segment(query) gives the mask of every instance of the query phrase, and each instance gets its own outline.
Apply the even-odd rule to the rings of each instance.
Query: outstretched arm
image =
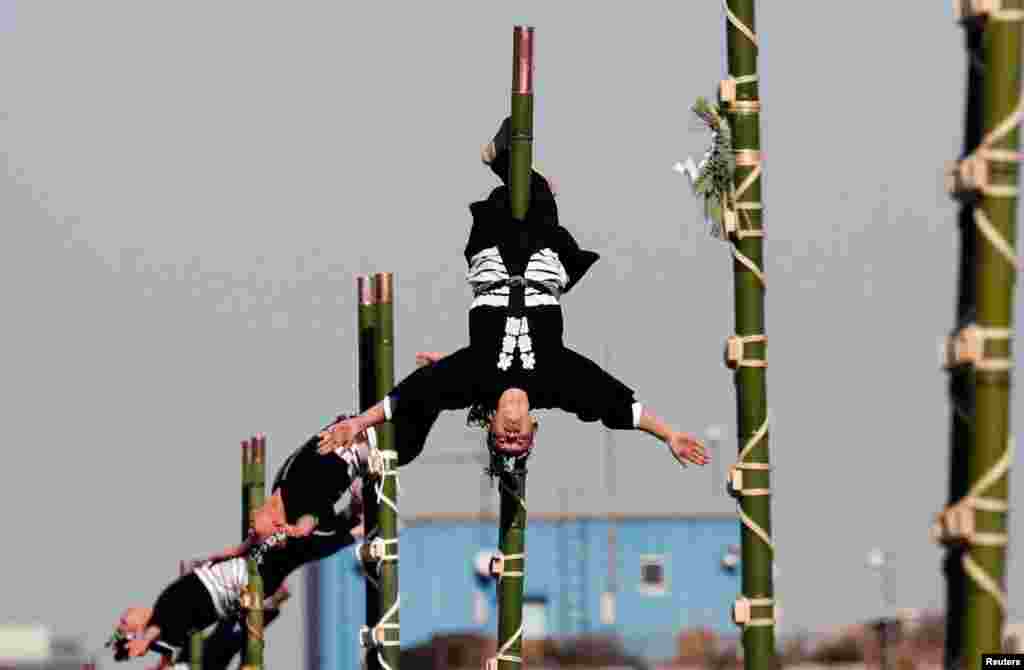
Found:
[[[417,367],[422,367],[431,365],[436,363],[446,356],[444,353],[438,352],[417,352],[416,357],[416,361]]]
[[[700,465],[706,464],[709,460],[701,442],[691,435],[674,429],[649,409],[635,400],[634,392],[591,360],[569,349],[565,349],[558,363],[561,374],[554,378],[558,386],[555,390],[557,407],[576,414],[581,420],[587,422],[600,420],[606,427],[613,429],[637,429],[654,436],[668,445],[674,457],[684,466],[686,461]]]
[[[320,433],[319,454],[327,454],[336,449],[350,447],[358,434],[399,416],[410,417],[435,417],[440,411],[467,407],[472,403],[474,386],[473,381],[477,375],[474,356],[467,347],[448,355],[441,355],[435,352],[421,354],[423,359],[432,361],[429,365],[421,366],[393,388],[383,400],[358,416],[338,422]]]
[[[673,455],[680,464],[686,467],[686,461],[699,465],[706,465],[710,460],[701,442],[692,435],[673,429],[651,411],[644,407],[641,412],[637,428],[660,439],[668,445]]]
[[[197,562],[199,563],[217,563],[246,555],[252,546],[252,540],[250,536],[242,543],[230,546],[223,550],[213,554],[204,559]]]

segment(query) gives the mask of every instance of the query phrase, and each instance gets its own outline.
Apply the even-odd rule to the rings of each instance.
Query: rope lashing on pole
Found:
[[[1017,198],[1020,189],[1014,185],[992,184],[990,163],[1019,163],[1024,157],[1021,153],[992,147],[1019,126],[1024,117],[1024,97],[1022,97],[1012,114],[994,128],[981,141],[976,149],[961,160],[953,162],[947,170],[947,189],[953,196],[980,195],[997,198]],[[995,229],[981,206],[974,206],[973,211],[974,223],[985,238],[1015,270],[1024,269],[1024,263],[1015,253],[1008,241]],[[1013,14],[1018,18],[996,19],[1008,21],[1024,21],[1024,9]]]
[[[739,501],[742,497],[755,496],[770,496],[770,488],[745,488],[743,482],[743,470],[769,471],[773,469],[771,465],[764,463],[750,462],[744,460],[749,454],[768,433],[770,422],[767,417],[759,429],[750,437],[744,447],[739,453],[736,461],[730,468],[727,483],[727,489],[731,495]],[[741,522],[745,526],[765,543],[770,550],[774,551],[774,545],[768,533],[745,514],[741,506],[737,503],[737,509]]]
[[[497,578],[499,582],[504,578],[522,578],[524,575],[525,559],[526,553],[504,554],[499,551],[491,556],[489,563],[489,571],[492,577]],[[507,570],[507,563],[511,561],[518,561],[520,564],[520,570]]]
[[[756,34],[747,26],[733,13],[728,5],[727,0],[722,0],[722,4],[728,21],[750,40],[750,41],[755,47],[759,47],[758,40]]]
[[[948,370],[961,365],[970,365],[976,370],[992,372],[1006,372],[1012,369],[1014,363],[1010,357],[999,357],[989,355],[986,350],[987,341],[1012,341],[1013,331],[1009,328],[984,328],[975,323],[970,323],[945,341],[945,366]]]
[[[380,528],[376,525],[365,534],[366,540],[359,549],[359,557],[364,567],[365,576],[379,591],[381,583],[371,575],[371,567],[379,579],[383,564],[389,562],[399,562],[398,538],[387,539],[379,537]],[[397,503],[384,493],[384,479],[389,476],[394,478],[396,489],[400,495],[401,490],[396,464],[398,460],[398,453],[394,450],[381,450],[371,445],[368,452],[367,473],[374,481],[374,490],[378,505],[382,503],[398,513]],[[391,616],[391,611],[380,620],[383,621]],[[393,624],[397,630],[398,624]],[[387,665],[382,662],[382,668]],[[397,607],[397,602],[392,608]]]
[[[400,646],[400,640],[398,636],[400,624],[389,621],[399,611],[400,597],[399,595],[387,612],[383,615],[378,623],[372,627],[364,626],[360,628],[360,644],[365,649],[375,649],[377,653],[377,658],[383,670],[394,670],[385,660],[384,651],[385,647],[393,647]],[[393,637],[388,636],[389,632],[395,633]]]
[[[516,631],[497,651],[495,656],[487,659],[485,663],[485,670],[497,670],[499,660],[522,665],[522,657],[507,653],[514,644],[521,639],[524,629],[524,624],[521,622]]]
[[[397,492],[401,492],[397,469],[398,453],[394,450],[379,450],[372,447],[369,452],[369,473],[376,480],[374,488],[378,504],[383,503],[393,510],[398,515],[397,503],[384,493],[384,480],[388,477],[393,477]]]
[[[515,455],[507,455],[490,446],[490,465],[483,471],[491,478],[497,477],[500,489],[504,495],[515,501],[525,519],[527,509],[524,497],[515,488],[507,483],[506,478],[515,481],[524,480],[527,473],[526,461],[531,452]],[[525,551],[504,553],[500,550],[491,556],[489,563],[489,572],[498,582],[498,592],[501,593],[502,583],[509,578],[519,580],[519,588],[522,589],[522,581],[525,577]],[[520,616],[517,627],[511,635],[503,641],[499,639],[499,648],[496,655],[486,660],[484,670],[497,670],[499,661],[522,664],[522,657],[510,652],[521,638],[523,631],[523,624]]]
[[[976,531],[975,513],[979,511],[997,514],[1006,514],[1010,508],[1006,501],[984,497],[985,493],[994,483],[1008,472],[1013,458],[1014,442],[1011,438],[1004,454],[968,492],[963,498],[942,510],[931,529],[933,540],[941,544],[957,544],[965,546],[1005,547],[1008,542],[1008,533],[988,533]],[[995,599],[1005,614],[1007,610],[1007,594],[999,584],[965,551],[962,556],[962,562],[965,573],[981,588]]]
[[[744,488],[743,471],[747,470],[767,472],[773,469],[771,465],[765,463],[751,462],[744,460],[763,438],[767,435],[770,422],[767,416],[760,428],[752,435],[738,455],[737,460],[730,468],[727,484],[727,490],[737,501],[737,512],[742,524],[755,535],[774,553],[774,545],[769,534],[743,511],[740,501],[743,497],[771,496],[771,488]],[[767,626],[775,625],[775,598],[763,596],[756,597],[742,595],[733,603],[733,622],[744,628]],[[771,616],[753,617],[753,608],[764,608],[771,607]]]
[[[263,611],[264,607],[262,594],[258,592],[249,585],[247,585],[241,594],[240,601],[241,609],[246,612]],[[249,634],[253,639],[261,641],[264,639],[264,627],[261,625],[255,625],[246,617],[246,628]]]
[[[775,614],[775,599],[770,597],[756,598],[740,597],[734,602],[732,615],[734,623],[744,628],[772,626],[776,623]],[[752,614],[753,608],[764,608],[767,607],[772,607],[772,616],[755,618]]]
[[[740,367],[748,367],[767,368],[767,360],[763,358],[762,359],[746,358],[746,344],[767,344],[767,336],[762,334],[754,334],[756,335],[739,336],[735,335],[727,338],[725,350],[725,362],[727,367],[734,370]]]

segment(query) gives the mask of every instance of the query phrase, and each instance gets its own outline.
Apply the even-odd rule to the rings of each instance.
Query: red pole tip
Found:
[[[388,304],[392,302],[393,298],[393,273],[382,273],[374,274],[373,296],[375,304]]]
[[[534,46],[534,28],[530,26],[515,26],[514,31],[514,43],[513,47],[514,55],[513,94],[528,95],[533,94],[533,76],[534,62],[533,58]]]

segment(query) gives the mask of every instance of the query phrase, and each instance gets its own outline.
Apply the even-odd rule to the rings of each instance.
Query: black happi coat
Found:
[[[320,455],[317,450],[320,442],[319,433],[329,427],[333,422],[312,436],[289,456],[277,471],[271,488],[272,492],[281,492],[287,523],[294,524],[304,515],[314,515],[320,522],[329,520],[336,514],[335,506],[349,487],[356,474],[354,466],[334,453]],[[335,422],[346,417],[338,416]]]
[[[592,361],[563,345],[563,314],[557,298],[542,283],[563,294],[572,289],[598,259],[599,254],[581,249],[571,234],[558,223],[556,203],[545,179],[534,171],[531,186],[531,203],[525,222],[512,219],[506,186],[496,188],[488,199],[471,204],[473,223],[464,253],[469,267],[467,277],[476,294],[469,312],[470,344],[430,366],[418,369],[401,382],[388,395],[400,465],[417,457],[439,412],[478,405],[493,409],[504,390],[517,387],[528,393],[531,409],[564,409],[586,422],[600,421],[612,429],[634,429],[634,392]],[[487,287],[487,283],[524,275],[528,285]],[[492,167],[504,180],[508,155]]]

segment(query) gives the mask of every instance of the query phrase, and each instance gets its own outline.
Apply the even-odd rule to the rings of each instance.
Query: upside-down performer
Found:
[[[234,657],[242,651],[246,640],[246,633],[241,617],[220,620],[217,624],[204,638],[202,644],[202,667],[206,670],[226,670]],[[114,660],[125,660],[129,658],[128,643],[144,634],[147,623],[152,615],[152,610],[148,608],[130,608],[122,616],[109,645],[116,647]],[[162,670],[169,667],[173,670],[186,670],[190,667],[191,649],[188,643],[179,649],[157,639],[148,649],[161,655],[158,663],[149,670]],[[264,599],[263,610],[264,628],[270,625],[279,617],[282,605],[291,595],[285,583],[271,596]]]
[[[120,619],[110,646],[115,646],[115,660],[122,660],[143,655],[152,648],[164,656],[160,666],[167,666],[185,645],[189,635],[219,622],[233,623],[240,616],[243,593],[248,583],[247,558],[254,558],[266,592],[273,593],[279,598],[288,592],[281,589],[287,576],[304,564],[325,558],[354,543],[361,523],[361,492],[355,490],[359,485],[351,486],[352,500],[338,515],[317,518],[314,529],[278,523],[274,520],[275,505],[265,505],[253,513],[253,528],[245,541],[206,558],[193,561],[194,569],[169,584],[157,598],[152,608],[133,607],[126,610]],[[294,455],[281,470],[285,477],[290,462],[297,460]],[[314,443],[308,451],[316,453]],[[361,478],[353,477],[354,482],[361,482]]]
[[[494,139],[483,151],[483,159],[503,182],[487,199],[470,205],[473,223],[464,253],[468,266],[467,278],[475,296],[469,310],[469,346],[446,356],[436,353],[418,353],[418,362],[424,365],[400,382],[381,402],[360,415],[337,422],[321,433],[319,451],[324,454],[348,446],[356,435],[388,420],[394,424],[399,466],[414,459],[422,449],[430,429],[441,411],[470,408],[469,420],[488,428],[488,447],[510,455],[527,453],[532,447],[538,424],[529,410],[557,408],[576,415],[583,422],[601,421],[609,429],[639,429],[663,440],[680,463],[707,464],[705,447],[693,436],[673,429],[635,400],[634,392],[591,360],[564,345],[561,297],[572,289],[599,258],[599,254],[581,249],[569,231],[559,224],[554,195],[546,178],[532,170],[530,204],[524,221],[512,219],[509,191],[510,119],[506,118]]]
[[[227,670],[233,659],[242,652],[246,641],[246,631],[243,619],[221,620],[203,640],[201,662],[203,670]],[[292,596],[285,582],[274,595],[264,599],[263,623],[265,628],[279,618],[284,602]],[[186,644],[173,666],[173,670],[189,670],[191,658],[191,646]],[[158,668],[164,665],[163,659],[158,666]]]

